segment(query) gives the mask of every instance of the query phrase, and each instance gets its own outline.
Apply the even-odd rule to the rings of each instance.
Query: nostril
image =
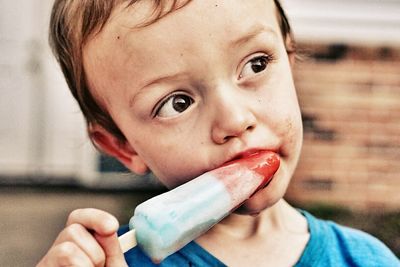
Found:
[[[224,142],[225,142],[229,140],[235,136],[226,136],[223,138]]]
[[[223,138],[224,143],[225,142],[233,138],[241,136],[241,134],[247,131],[250,131],[254,129],[255,127],[252,125],[251,125],[246,128],[244,129],[246,130],[236,133],[238,134],[228,135]]]

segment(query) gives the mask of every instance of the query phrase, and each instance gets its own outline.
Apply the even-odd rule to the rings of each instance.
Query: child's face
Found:
[[[225,1],[203,0],[191,2],[181,9],[173,12],[157,22],[147,27],[132,29],[141,18],[135,7],[145,7],[144,1],[127,10],[118,9],[103,30],[85,46],[84,53],[85,70],[93,93],[110,114],[127,139],[133,161],[142,160],[166,186],[171,188],[183,183],[236,157],[241,157],[255,150],[276,150],[281,156],[281,166],[270,185],[259,192],[246,202],[243,209],[250,213],[255,213],[273,204],[282,197],[297,163],[302,141],[302,128],[300,112],[291,73],[291,68],[277,21],[273,1]],[[142,16],[148,15],[145,11]]]

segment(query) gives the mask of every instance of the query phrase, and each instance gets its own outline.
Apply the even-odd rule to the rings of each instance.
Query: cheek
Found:
[[[197,166],[201,166],[200,162],[202,157],[199,148],[201,145],[196,143],[196,139],[193,134],[188,136],[185,134],[169,134],[165,132],[159,136],[153,132],[151,135],[153,136],[153,141],[136,143],[138,148],[138,153],[153,173],[163,184],[169,188],[172,188],[187,181],[198,174]]]
[[[293,149],[297,149],[301,147],[302,141],[303,131],[301,114],[299,105],[294,85],[292,83],[284,85],[287,90],[282,90],[283,93],[279,96],[277,106],[276,104],[275,116],[280,120],[275,122],[279,125],[279,132],[282,137],[285,141],[287,146],[293,147]]]
[[[287,94],[285,97],[278,98],[275,103],[271,103],[271,106],[265,114],[265,122],[272,130],[277,136],[281,142],[281,150],[282,156],[287,157],[297,157],[299,153],[302,143],[303,132],[301,116],[297,101],[295,97],[290,97],[289,98]]]
[[[282,120],[281,123],[280,131],[279,135],[281,136],[281,140],[283,140],[282,154],[293,159],[297,159],[300,153],[301,148],[302,144],[303,134],[302,123],[300,113],[300,111],[294,111],[287,115],[287,117]]]
[[[302,143],[302,136],[303,134],[301,117],[299,114],[299,116],[295,116],[288,118],[287,119],[285,125],[283,134],[285,134],[289,144],[296,147],[300,144]]]

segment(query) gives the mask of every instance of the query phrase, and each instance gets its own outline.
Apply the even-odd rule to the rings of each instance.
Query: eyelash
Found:
[[[175,97],[180,96],[185,96],[191,99],[191,104],[193,103],[193,99],[186,93],[179,91],[180,92],[176,92],[166,97],[160,102],[156,105],[152,112],[154,118],[158,116],[161,110],[169,101]]]
[[[162,101],[158,103],[154,108],[152,112],[153,116],[153,117],[157,117],[158,113],[159,115],[160,110],[170,99],[178,94],[179,93],[173,93],[173,94],[166,97],[161,100]]]
[[[258,75],[257,74],[265,71],[270,63],[273,62],[274,58],[273,54],[269,54],[269,55],[260,53],[260,54],[257,55],[252,57],[252,58],[247,61],[246,62],[242,67],[238,77],[239,81],[240,80],[244,78],[243,74],[242,74],[245,69],[246,65],[252,62],[253,61],[261,59],[265,60],[265,64],[266,64],[265,68],[259,72],[254,73],[254,75]]]

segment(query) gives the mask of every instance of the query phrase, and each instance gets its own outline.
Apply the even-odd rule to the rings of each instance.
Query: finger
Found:
[[[59,266],[75,266],[90,267],[94,267],[91,261],[88,257],[75,243],[71,242],[65,242],[52,247],[46,255],[42,260],[36,267]]]
[[[96,234],[95,235],[96,240],[100,244],[104,251],[106,255],[106,265],[104,265],[108,267],[115,266],[127,266],[125,259],[118,240],[117,234],[116,233],[108,236],[103,236]]]
[[[86,228],[92,230],[101,235],[106,235],[104,236],[110,235],[114,233],[118,230],[119,224],[116,218],[110,214],[106,212],[101,210],[88,208],[89,209],[78,209],[73,211],[69,216],[67,222],[67,226],[75,223],[83,225]]]
[[[87,229],[83,226],[79,224],[71,224],[64,229],[59,235],[55,241],[53,246],[57,246],[59,244],[66,242],[72,242],[76,244],[90,259],[93,262],[94,266],[104,266],[105,260],[105,254],[101,246],[97,242],[91,233],[89,233]]]

